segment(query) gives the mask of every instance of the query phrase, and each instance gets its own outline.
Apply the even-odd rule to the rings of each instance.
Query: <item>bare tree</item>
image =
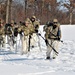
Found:
[[[24,0],[25,4],[25,13],[24,11],[25,15],[25,19],[27,16],[26,17],[27,13],[27,0]]]
[[[70,16],[70,24],[72,24],[72,19],[73,11],[75,8],[75,1],[74,3],[75,0],[69,0],[69,2],[64,4],[65,7],[69,10]]]
[[[11,21],[11,8],[12,0],[7,0],[7,4],[6,15],[6,23],[10,23]]]
[[[61,9],[63,10],[58,9],[60,8],[59,5],[60,4],[61,7],[61,4],[59,2],[58,4],[57,0],[6,0],[7,1],[7,6],[6,17],[6,21],[7,23],[10,22],[11,18],[12,19],[18,22],[18,21],[22,20],[20,21],[24,21],[27,17],[32,17],[30,16],[35,15],[40,21],[41,19],[41,24],[45,24],[47,21],[51,21],[55,18],[57,18],[61,23],[65,23],[66,24],[67,23],[68,25],[69,21],[68,23],[69,19],[69,12],[71,12],[70,15],[70,23],[72,23],[74,23],[75,23],[75,20],[73,19],[73,22],[72,22],[72,18],[73,18],[74,18],[74,16],[72,17],[72,14],[75,12],[75,8],[74,7],[75,5],[75,0],[73,0],[74,2],[72,2],[74,4],[71,5],[71,2],[66,3],[63,5],[70,11],[62,12],[65,10]],[[10,2],[9,4],[8,1]],[[12,11],[11,9],[12,6]],[[62,20],[63,17],[63,22]],[[71,0],[67,0],[69,1]],[[4,10],[3,8],[2,10]]]
[[[5,0],[0,0],[0,18],[4,19],[3,18],[3,17],[5,14],[5,10],[6,6],[5,8],[6,4],[5,6]]]

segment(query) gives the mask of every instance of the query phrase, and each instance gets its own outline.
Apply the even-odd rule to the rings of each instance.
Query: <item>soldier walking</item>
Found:
[[[30,22],[26,21],[23,23],[22,24],[19,28],[18,31],[20,33],[22,42],[22,47],[21,54],[24,55],[22,54],[27,54],[28,52],[28,46],[29,34],[29,30],[28,25],[29,27],[29,23]]]
[[[40,21],[37,21],[35,16],[32,16],[30,19],[33,25],[34,29],[34,31],[31,37],[31,47],[34,48],[36,42],[35,41],[35,40],[39,40],[38,36],[37,35],[40,23],[38,22]]]
[[[45,38],[47,39],[45,41],[47,46],[46,59],[50,59],[51,58],[51,54],[53,52],[52,57],[54,59],[56,58],[56,56],[58,56],[58,54],[54,50],[52,50],[52,47],[58,52],[58,49],[59,47],[58,46],[59,46],[59,42],[61,38],[61,30],[60,30],[60,24],[58,23],[58,20],[56,19],[53,20],[53,23],[49,23],[49,25],[45,27],[44,27],[44,30],[45,30],[46,34],[45,34]],[[52,47],[49,46],[51,45]],[[49,45],[49,44],[51,44]]]

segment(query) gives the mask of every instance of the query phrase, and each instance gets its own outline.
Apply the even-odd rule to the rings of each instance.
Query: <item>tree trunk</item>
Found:
[[[7,4],[6,13],[6,23],[11,23],[11,6],[12,0],[7,0]]]
[[[70,26],[72,23],[72,11],[70,14]]]
[[[27,16],[27,0],[25,0],[25,20]]]

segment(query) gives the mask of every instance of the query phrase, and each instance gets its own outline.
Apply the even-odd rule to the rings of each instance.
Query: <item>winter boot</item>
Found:
[[[45,58],[49,60],[50,58],[51,57],[47,57]]]

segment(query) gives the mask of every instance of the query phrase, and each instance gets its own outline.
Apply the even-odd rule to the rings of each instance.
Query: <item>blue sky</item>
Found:
[[[61,1],[65,3],[65,2],[69,2],[69,0],[57,0],[58,2]]]
[[[62,4],[63,5],[63,3],[69,3],[69,0],[57,0],[58,2],[62,1],[61,5]],[[67,11],[67,8],[63,6],[61,6],[60,5],[60,10]]]

